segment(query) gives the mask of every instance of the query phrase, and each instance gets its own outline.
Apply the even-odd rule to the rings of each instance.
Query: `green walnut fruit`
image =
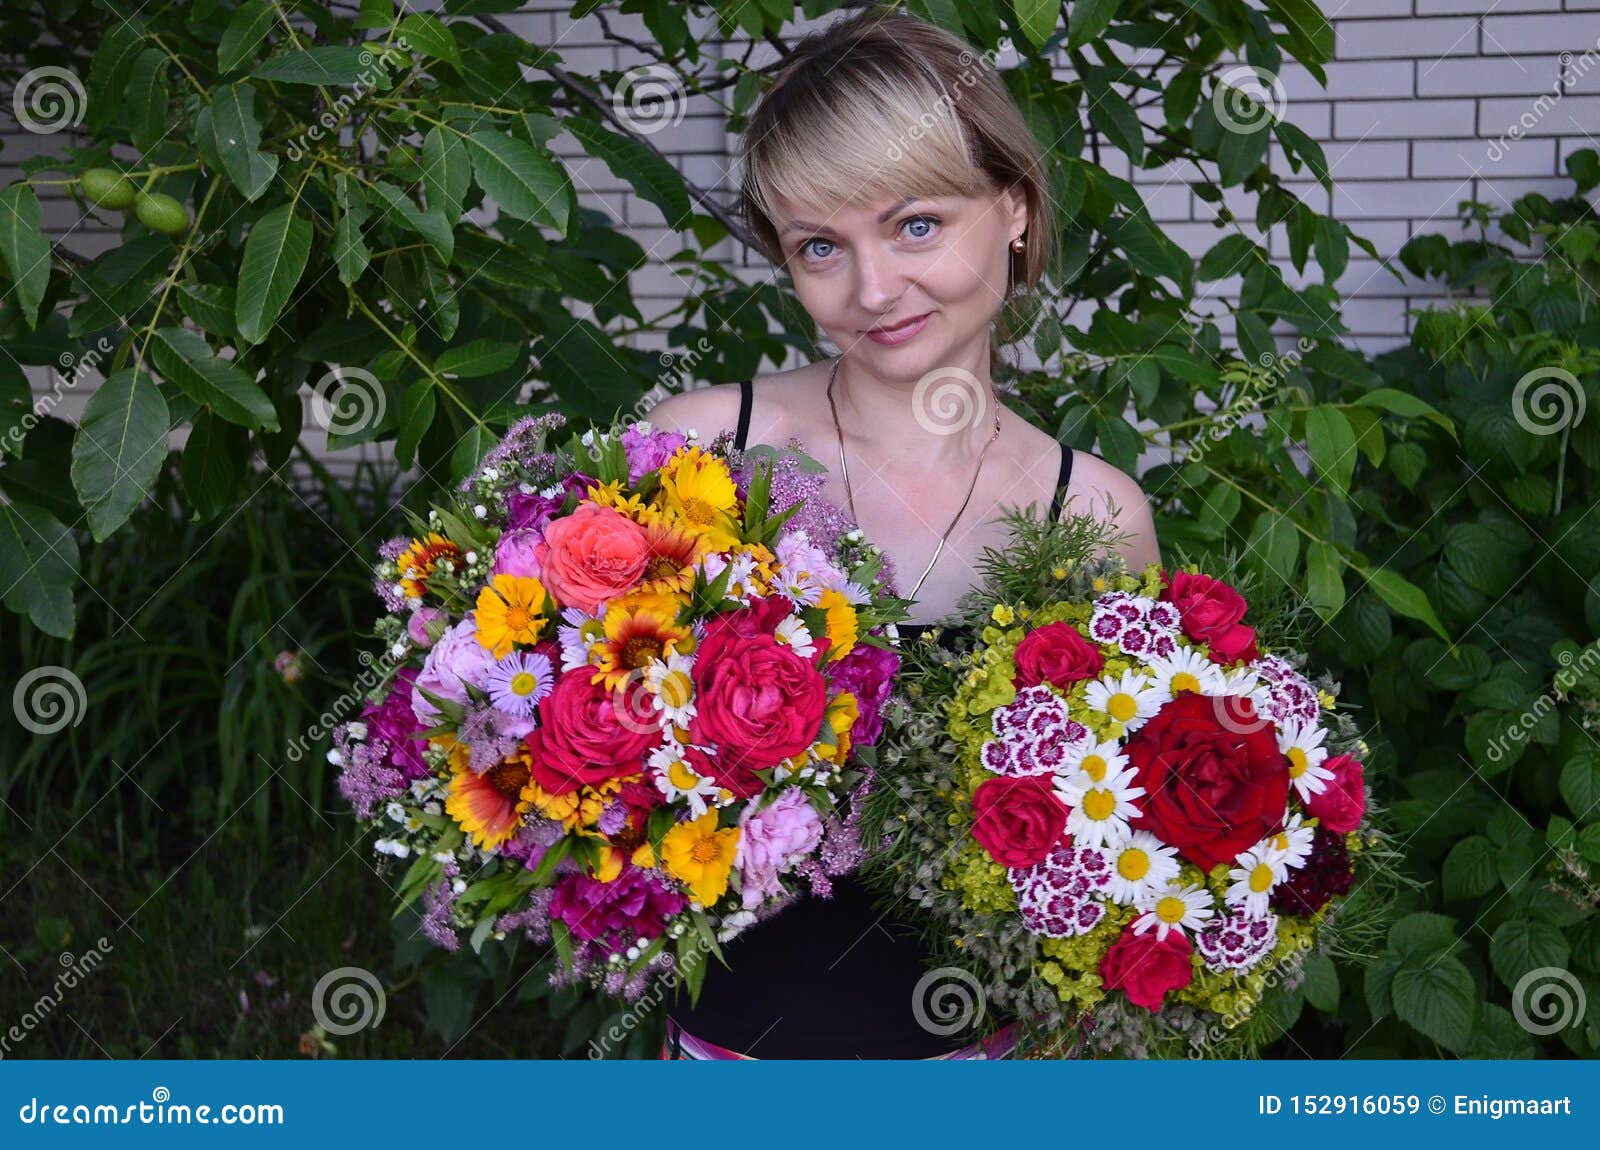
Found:
[[[180,202],[172,197],[161,193],[147,194],[140,193],[135,199],[135,213],[140,222],[155,232],[167,235],[177,235],[185,231],[189,225],[188,212]]]
[[[133,183],[116,171],[102,168],[85,170],[79,180],[84,193],[91,201],[102,207],[120,211],[126,209],[135,202],[137,191]]]

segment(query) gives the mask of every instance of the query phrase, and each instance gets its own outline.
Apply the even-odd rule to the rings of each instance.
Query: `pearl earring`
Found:
[[[1025,248],[1025,242],[1022,236],[1019,235],[1010,245],[1012,250],[1017,253],[1022,253]]]

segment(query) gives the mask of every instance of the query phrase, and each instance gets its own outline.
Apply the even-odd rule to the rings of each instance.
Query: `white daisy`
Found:
[[[557,637],[561,647],[561,672],[589,665],[592,644],[605,637],[603,618],[606,609],[602,604],[600,616],[592,616],[575,607],[568,607],[561,613],[561,621],[557,629]]]
[[[1111,864],[1111,876],[1107,894],[1113,901],[1126,905],[1135,905],[1152,891],[1164,888],[1179,876],[1180,866],[1176,848],[1167,845],[1149,831],[1133,831],[1121,845],[1109,848],[1106,853]]]
[[[779,642],[788,644],[802,657],[809,659],[815,654],[815,645],[809,629],[800,617],[791,615],[779,622],[775,629],[775,639]]]
[[[1289,759],[1291,780],[1298,793],[1302,803],[1308,802],[1312,796],[1321,793],[1335,776],[1322,765],[1328,756],[1328,751],[1322,744],[1328,731],[1319,724],[1307,723],[1291,718],[1278,727],[1277,740],[1279,750]]]
[[[1212,897],[1207,889],[1199,885],[1183,886],[1176,882],[1170,882],[1165,886],[1148,892],[1138,906],[1146,912],[1132,923],[1134,934],[1144,934],[1154,927],[1158,932],[1158,940],[1164,940],[1170,931],[1198,931],[1204,928],[1213,916]]]
[[[1250,918],[1264,918],[1269,912],[1269,900],[1274,887],[1288,878],[1288,870],[1281,857],[1269,847],[1259,852],[1254,848],[1240,853],[1236,858],[1236,865],[1229,870],[1229,878],[1233,880],[1224,897],[1229,905],[1243,909]]]
[[[1148,666],[1155,684],[1167,699],[1175,698],[1184,691],[1207,695],[1221,694],[1225,681],[1225,675],[1219,667],[1195,648],[1179,646],[1167,657],[1151,657]]]
[[[685,760],[682,746],[673,741],[654,750],[649,757],[653,780],[657,788],[669,802],[684,799],[688,804],[693,815],[697,818],[705,814],[709,805],[719,799],[719,788],[715,780],[699,774]]]
[[[1123,771],[1129,764],[1122,750],[1122,744],[1114,739],[1100,740],[1086,730],[1084,735],[1068,745],[1065,761],[1057,773],[1057,785],[1064,786],[1081,781],[1087,786],[1095,785]]]
[[[777,578],[781,593],[797,606],[815,606],[820,600],[824,588],[809,572],[787,564],[783,564],[778,567]]]
[[[686,728],[696,713],[691,672],[693,665],[693,657],[670,652],[665,660],[654,659],[645,670],[645,684],[652,696],[656,708],[662,717],[663,725],[670,724]]]
[[[1111,676],[1088,683],[1085,688],[1085,702],[1090,708],[1108,715],[1122,724],[1123,731],[1131,733],[1156,713],[1167,699],[1141,672],[1130,669],[1123,672],[1120,678]]]
[[[1289,816],[1283,829],[1268,837],[1251,849],[1258,854],[1266,852],[1289,869],[1302,868],[1309,857],[1314,839],[1314,828],[1304,825],[1304,816],[1298,812]]]
[[[1096,847],[1108,846],[1122,841],[1129,833],[1129,819],[1137,815],[1139,810],[1132,800],[1145,794],[1144,788],[1131,785],[1138,774],[1134,768],[1130,768],[1094,781],[1086,771],[1079,771],[1071,780],[1057,788],[1057,794],[1071,810],[1066,828],[1077,842]]]

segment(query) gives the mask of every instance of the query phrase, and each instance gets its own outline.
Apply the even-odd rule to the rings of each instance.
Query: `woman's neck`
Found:
[[[961,363],[932,370],[916,380],[883,379],[846,357],[839,361],[832,388],[838,419],[847,439],[872,456],[916,458],[942,466],[973,457],[991,437],[1000,408],[988,367],[987,348],[974,363]]]

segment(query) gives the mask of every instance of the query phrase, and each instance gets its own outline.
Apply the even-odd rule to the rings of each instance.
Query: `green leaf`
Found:
[[[1317,1010],[1331,1014],[1338,1009],[1340,990],[1337,969],[1330,958],[1322,954],[1311,954],[1306,957],[1303,966],[1305,977],[1303,988],[1306,1001]]]
[[[1335,47],[1334,31],[1317,0],[1266,0],[1267,6],[1282,22],[1296,55],[1308,56],[1312,64],[1333,59]]]
[[[1459,841],[1445,859],[1442,870],[1442,885],[1444,897],[1447,901],[1474,898],[1485,895],[1497,885],[1496,847],[1487,839],[1479,834]]]
[[[186,282],[176,285],[178,301],[184,314],[203,330],[226,342],[231,342],[237,335],[234,320],[236,294],[233,288],[220,285]]]
[[[72,588],[79,570],[79,549],[72,532],[48,513],[28,503],[13,500],[8,504],[0,504],[0,589],[6,609],[28,616],[37,628],[60,639],[71,638],[76,625]]]
[[[1452,1052],[1464,1046],[1470,1038],[1476,1011],[1476,998],[1471,974],[1459,960],[1448,957],[1429,964],[1403,960],[1395,971],[1390,987],[1395,1012],[1400,1019]]]
[[[313,232],[310,223],[295,216],[293,204],[283,204],[262,216],[253,226],[245,242],[237,289],[236,322],[240,337],[248,343],[260,343],[268,336],[304,271],[310,252]]]
[[[33,189],[24,183],[13,183],[0,192],[0,257],[11,277],[15,299],[30,328],[36,327],[39,309],[47,290],[50,274],[51,251],[49,242],[41,231],[41,209]]]
[[[166,458],[170,425],[168,406],[151,376],[134,368],[113,373],[88,397],[73,445],[70,472],[73,486],[86,510],[93,538],[102,542],[120,527],[149,491]]]
[[[614,175],[630,184],[639,196],[660,209],[669,227],[679,231],[692,213],[692,207],[682,176],[665,157],[636,140],[609,130],[587,117],[569,117],[562,122],[590,155],[605,162]]]
[[[1600,185],[1600,155],[1592,148],[1584,148],[1574,152],[1567,157],[1566,166],[1567,171],[1577,184],[1577,191],[1581,195]]]
[[[448,349],[440,353],[433,366],[439,374],[467,378],[481,377],[505,370],[517,362],[523,353],[523,346],[517,343],[494,341],[484,339]]]
[[[1115,16],[1122,0],[1075,0],[1068,18],[1068,49],[1078,49],[1101,35]],[[1047,6],[1058,11],[1061,6],[1058,2]],[[1054,11],[1049,21],[1054,24]],[[1036,40],[1036,43],[1043,44],[1043,40]]]
[[[215,356],[207,341],[197,333],[178,327],[157,329],[152,358],[163,376],[187,395],[228,422],[253,430],[280,431],[276,409],[268,395],[240,368]]]
[[[1319,539],[1309,544],[1307,550],[1307,576],[1308,596],[1317,615],[1330,623],[1342,608],[1346,597],[1343,579],[1343,562],[1336,547]]]
[[[1549,923],[1514,917],[1502,923],[1493,934],[1490,947],[1490,957],[1496,973],[1508,988],[1513,988],[1523,975],[1542,968],[1566,969],[1570,958],[1570,948],[1562,931]]]
[[[180,471],[185,491],[202,519],[212,519],[230,506],[249,459],[249,439],[245,429],[204,410],[196,414],[182,454]]]
[[[372,184],[372,189],[387,206],[384,217],[423,237],[439,254],[447,265],[454,256],[454,233],[452,223],[441,210],[432,208],[425,210],[419,209],[406,193],[383,181]]]
[[[1324,284],[1333,285],[1346,270],[1349,260],[1349,250],[1348,231],[1345,225],[1326,216],[1318,217],[1314,243],[1318,263],[1324,270]]]
[[[272,27],[275,17],[271,0],[249,0],[235,10],[219,41],[217,53],[219,71],[224,74],[229,73],[254,56]]]
[[[1090,121],[1112,144],[1127,154],[1135,167],[1142,166],[1145,149],[1142,126],[1134,110],[1127,100],[1102,78],[1092,74],[1083,79],[1089,102],[1088,112]]]
[[[1051,36],[1061,12],[1062,5],[1060,0],[1016,0],[1014,7],[1018,24],[1026,38],[1036,47],[1042,47]]]
[[[452,225],[460,219],[464,197],[471,183],[471,162],[466,145],[460,135],[454,132],[446,133],[435,125],[425,136],[423,142],[423,180],[429,208],[439,210]]]
[[[1568,760],[1562,768],[1559,783],[1560,793],[1578,822],[1595,818],[1600,808],[1600,754],[1586,749]]]
[[[278,53],[268,58],[251,73],[253,78],[293,84],[336,86],[352,86],[362,81],[372,63],[371,52],[352,46],[321,46],[304,49],[294,49]]]
[[[1295,563],[1298,556],[1299,535],[1291,519],[1275,511],[1266,509],[1259,514],[1247,541],[1249,562],[1272,586],[1287,586],[1293,579]]]
[[[150,48],[140,54],[134,64],[125,99],[133,143],[141,150],[153,149],[166,131],[170,93],[167,74],[168,56],[160,49]]]
[[[400,21],[397,33],[411,51],[442,60],[450,64],[458,71],[462,71],[462,62],[458,46],[451,30],[434,15],[427,13],[415,13]]]
[[[1199,278],[1206,283],[1241,274],[1247,265],[1262,258],[1260,247],[1245,236],[1235,233],[1225,237],[1204,254],[1199,265]]]
[[[467,141],[477,182],[486,194],[494,200],[502,213],[513,218],[548,224],[564,234],[567,230],[570,188],[564,170],[551,156],[500,132],[485,130],[471,133]]]
[[[1266,119],[1236,127],[1224,123],[1222,136],[1218,146],[1218,164],[1222,187],[1239,185],[1262,163],[1266,155],[1269,136]]]
[[[1448,642],[1451,638],[1439,621],[1425,594],[1409,580],[1386,568],[1360,568],[1361,573],[1381,600],[1396,614],[1422,622],[1432,629],[1438,636]]]
[[[1452,436],[1456,434],[1453,422],[1427,402],[1407,392],[1385,387],[1375,389],[1361,396],[1356,402],[1362,405],[1379,407],[1394,414],[1410,418],[1425,418],[1435,423]]]
[[[1336,406],[1317,406],[1306,412],[1306,434],[1311,458],[1318,471],[1328,483],[1335,497],[1341,499],[1347,496],[1356,460],[1356,437],[1349,420]]]
[[[355,285],[370,263],[371,254],[362,236],[362,228],[368,212],[363,201],[352,199],[344,201],[343,210],[335,229],[332,254],[341,282],[347,287]],[[342,183],[346,177],[341,174],[337,179]]]
[[[277,154],[264,154],[259,151],[261,129],[254,111],[255,90],[249,85],[240,83],[219,88],[213,95],[210,122],[215,153],[233,184],[248,201],[255,201],[270,185],[280,165]]]
[[[458,439],[451,456],[451,477],[455,482],[464,479],[475,470],[479,463],[496,441],[496,437],[490,429],[475,423]]]
[[[411,466],[417,446],[432,424],[436,410],[436,399],[432,380],[425,378],[411,385],[401,397],[399,430],[397,435],[395,452],[397,463],[405,469]]]
[[[1274,121],[1273,129],[1291,162],[1296,158],[1304,162],[1323,186],[1331,189],[1331,175],[1322,146],[1299,127],[1286,120]]]

